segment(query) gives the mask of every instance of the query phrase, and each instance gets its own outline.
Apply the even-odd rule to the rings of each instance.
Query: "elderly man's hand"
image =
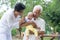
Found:
[[[41,32],[38,32],[40,36],[41,34],[42,36],[46,33],[44,31],[39,31]]]
[[[37,27],[37,30],[40,31],[42,29],[39,27]]]

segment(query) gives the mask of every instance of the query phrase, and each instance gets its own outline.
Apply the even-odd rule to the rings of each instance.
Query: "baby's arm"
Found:
[[[37,28],[37,25],[34,23],[30,24],[35,28]]]
[[[21,26],[27,26],[32,24],[33,26],[37,26],[33,24],[36,24],[33,22],[25,22],[20,25]]]

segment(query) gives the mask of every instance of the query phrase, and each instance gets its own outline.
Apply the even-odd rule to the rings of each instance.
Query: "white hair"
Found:
[[[36,5],[33,9],[33,13],[36,9],[41,11],[39,12],[42,13],[43,9],[41,5]]]

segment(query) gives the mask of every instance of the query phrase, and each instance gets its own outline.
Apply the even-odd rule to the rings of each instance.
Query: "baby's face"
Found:
[[[32,13],[28,15],[28,18],[31,20],[33,17],[33,13]]]

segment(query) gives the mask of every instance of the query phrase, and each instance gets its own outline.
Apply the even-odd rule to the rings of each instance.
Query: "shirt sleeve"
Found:
[[[19,21],[16,17],[16,19],[14,19],[13,15],[9,14],[8,16],[7,14],[7,19],[8,27],[13,28],[19,28]]]
[[[19,28],[19,20],[22,18],[18,17],[15,19],[15,21],[13,25],[15,28]]]
[[[17,22],[12,25],[14,26],[12,27],[19,28],[19,22]]]
[[[9,28],[12,27],[13,21],[12,17],[9,13],[7,16],[7,24]]]
[[[19,28],[19,21],[18,20],[17,21],[14,21],[14,19],[12,18],[12,16],[9,16],[7,18],[8,25],[10,28]],[[16,20],[16,19],[15,20]]]

